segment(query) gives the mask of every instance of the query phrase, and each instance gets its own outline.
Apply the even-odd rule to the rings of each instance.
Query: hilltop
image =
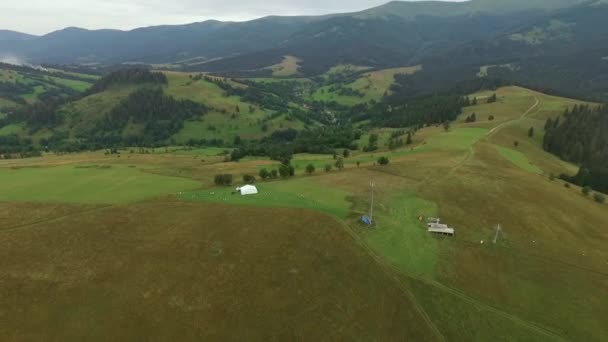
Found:
[[[516,86],[467,94],[478,103],[466,105],[447,130],[433,124],[415,131],[411,145],[390,149],[390,139],[401,134],[399,128],[375,128],[359,139],[366,146],[374,133],[378,138],[377,151],[353,150],[344,161],[344,169],[325,172],[323,166],[337,164],[331,154],[295,154],[291,160],[296,176],[258,181],[259,197],[244,197],[232,194],[233,188],[213,185],[214,174],[232,174],[237,184],[244,175],[257,175],[261,168],[278,169],[280,162],[256,156],[226,163],[222,149],[177,147],[119,149],[118,154],[99,151],[0,161],[0,180],[5,186],[0,195],[0,240],[8,247],[0,252],[1,302],[4,307],[26,313],[1,321],[3,336],[44,338],[50,333],[61,338],[86,336],[98,340],[160,336],[184,340],[241,338],[312,338],[362,336],[372,339],[469,340],[604,340],[608,335],[604,325],[606,288],[606,207],[550,175],[576,172],[576,167],[542,150],[545,119],[561,117],[564,110],[585,102],[546,95]],[[458,231],[454,238],[432,237],[419,216],[438,216]],[[374,228],[361,225],[359,217],[369,211],[369,179],[375,182]],[[188,82],[190,77],[168,73],[165,91]],[[123,318],[134,317],[138,325],[125,329]],[[390,159],[388,166],[374,165],[381,155]],[[492,244],[499,222],[504,230]],[[103,328],[88,330],[88,320]],[[317,170],[309,175],[305,170],[311,164]],[[47,268],[49,255],[57,267]],[[217,315],[231,312],[218,322]]]

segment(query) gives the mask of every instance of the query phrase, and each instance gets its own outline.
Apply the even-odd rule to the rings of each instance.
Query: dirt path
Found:
[[[464,166],[464,165],[474,157],[475,153],[474,149],[477,144],[484,139],[490,138],[504,128],[527,117],[530,114],[541,104],[540,99],[535,95],[535,103],[525,112],[518,118],[506,121],[500,124],[493,128],[489,131],[472,145],[469,148],[465,157],[455,165],[446,173],[442,177],[438,178],[430,175],[426,178],[417,186],[417,191],[423,186],[428,186],[428,184],[434,184],[439,182],[449,177]]]

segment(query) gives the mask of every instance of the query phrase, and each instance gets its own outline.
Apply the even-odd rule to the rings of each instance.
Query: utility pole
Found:
[[[494,244],[496,244],[499,236],[499,234],[501,231],[502,230],[500,224],[498,224],[496,228],[496,232],[495,237],[493,241]]]
[[[374,192],[375,182],[371,181],[370,184],[371,201],[370,202],[370,224],[373,224],[373,212],[374,196]]]

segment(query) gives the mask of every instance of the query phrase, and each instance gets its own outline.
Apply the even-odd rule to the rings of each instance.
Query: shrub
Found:
[[[388,158],[383,156],[384,157],[380,157],[377,162],[380,165],[385,166],[383,165],[388,165],[389,163],[390,162]]]
[[[314,173],[315,171],[315,166],[312,164],[308,164],[306,167],[306,173],[309,174],[309,175]]]
[[[496,118],[492,115],[489,115],[488,120],[490,121],[492,121]]]
[[[255,178],[254,176],[246,174],[246,175],[243,176],[243,182],[247,184],[254,184],[256,179]]]
[[[274,179],[278,178],[279,174],[278,170],[274,169],[273,169],[270,174],[270,176],[273,180]]]
[[[332,169],[332,165],[328,164],[326,164],[324,168],[325,170],[325,172],[330,172]]]
[[[266,180],[271,177],[271,173],[265,168],[263,168],[263,169],[259,171],[259,175],[261,179]]]
[[[228,186],[232,184],[233,179],[233,175],[231,174],[217,174],[219,175],[215,175],[214,182],[216,185],[223,186]]]
[[[605,203],[605,196],[603,194],[599,193],[595,193],[594,196],[594,200],[598,203],[602,204]]]
[[[338,170],[342,170],[344,167],[344,158],[342,157],[338,157],[337,162],[336,160],[335,166]]]
[[[571,188],[571,187],[570,183],[564,183],[564,187],[567,188]]]
[[[592,189],[588,186],[584,186],[586,187],[583,187],[581,191],[582,191],[582,192],[585,196],[589,196],[589,193],[590,195]]]

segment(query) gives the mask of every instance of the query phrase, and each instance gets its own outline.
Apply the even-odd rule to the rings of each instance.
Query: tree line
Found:
[[[543,142],[543,146],[545,150],[554,154],[565,160],[581,165],[579,172],[574,176],[563,175],[562,178],[581,186],[589,186],[599,191],[608,192],[608,106],[575,105],[572,109],[566,109],[562,116],[554,119],[550,118],[546,121],[545,128],[546,133]]]

